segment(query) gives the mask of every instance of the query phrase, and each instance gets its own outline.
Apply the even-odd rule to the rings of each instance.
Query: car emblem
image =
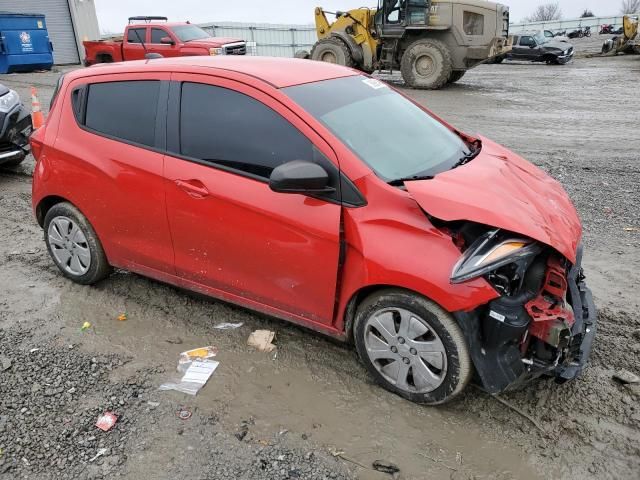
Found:
[[[21,32],[20,35],[20,39],[23,44],[31,43],[31,37],[29,33],[27,32]]]

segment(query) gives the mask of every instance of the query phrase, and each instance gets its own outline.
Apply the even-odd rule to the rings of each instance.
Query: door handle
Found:
[[[208,196],[210,192],[206,187],[201,181],[195,179],[185,180],[178,179],[173,182],[181,189],[189,195],[194,198],[204,198]]]

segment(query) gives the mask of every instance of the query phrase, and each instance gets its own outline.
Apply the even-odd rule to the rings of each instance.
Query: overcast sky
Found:
[[[330,11],[345,10],[362,6],[375,6],[378,0],[273,0],[194,0],[95,0],[99,23],[102,31],[114,33],[122,32],[129,16],[142,15],[163,15],[174,21],[182,21],[189,20],[194,23],[200,23],[220,21],[236,21],[256,23],[281,23],[308,24],[314,22],[313,13],[314,7],[319,5]],[[598,16],[614,15],[618,13],[621,0],[559,0],[564,18],[577,18],[585,8],[589,8]],[[544,0],[503,0],[499,3],[507,4],[510,8],[512,21],[517,21],[530,14],[537,5],[548,2]]]

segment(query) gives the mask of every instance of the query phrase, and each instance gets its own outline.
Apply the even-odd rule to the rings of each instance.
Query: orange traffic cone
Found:
[[[34,130],[40,128],[44,123],[44,116],[41,110],[40,103],[37,95],[37,91],[35,87],[31,87],[32,116],[32,125]]]

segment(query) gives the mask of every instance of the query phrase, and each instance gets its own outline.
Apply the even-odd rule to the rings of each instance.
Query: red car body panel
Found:
[[[441,219],[464,217],[463,204],[474,213],[469,219],[499,226],[505,216],[510,220],[504,228],[522,226],[496,200],[496,190],[517,198],[523,186],[507,188],[508,178],[520,185],[524,178],[535,178],[541,188],[556,190],[556,184],[515,156],[484,139],[486,152],[468,165],[440,175],[428,182],[408,182],[409,192],[389,185],[379,178],[320,123],[277,89],[282,87],[360,74],[322,62],[263,58],[193,57],[127,64],[126,70],[116,64],[69,73],[44,127],[34,133],[32,143],[41,143],[33,181],[33,206],[40,223],[42,202],[56,196],[75,204],[91,222],[103,244],[110,264],[286,319],[336,337],[345,338],[345,315],[351,300],[365,288],[377,286],[401,287],[420,293],[450,311],[469,311],[499,296],[495,289],[482,278],[452,285],[450,275],[461,254],[449,235],[431,224],[421,208]],[[68,95],[73,86],[88,82],[148,78],[196,81],[234,88],[273,108],[295,126],[356,185],[368,204],[356,209],[295,194],[282,194],[271,191],[266,183],[100,136],[77,126]],[[576,232],[574,210],[565,195],[551,194],[569,220],[560,237]],[[569,239],[564,246],[548,231],[546,237],[533,230],[570,258]],[[495,189],[485,191],[493,168],[505,176]],[[447,191],[455,176],[457,193],[464,184],[466,204]],[[536,214],[541,221],[557,221],[556,216],[542,215],[533,206],[516,214]],[[502,214],[492,216],[488,207],[490,197]],[[543,209],[542,199],[535,203],[527,197],[531,204]]]
[[[407,183],[407,189],[423,209],[431,215],[444,221],[467,220],[501,228],[530,237],[554,248],[574,264],[582,232],[581,223],[576,210],[562,186],[540,169],[513,153],[487,139],[483,139],[483,150],[477,158],[462,167],[437,175],[434,179]]]

